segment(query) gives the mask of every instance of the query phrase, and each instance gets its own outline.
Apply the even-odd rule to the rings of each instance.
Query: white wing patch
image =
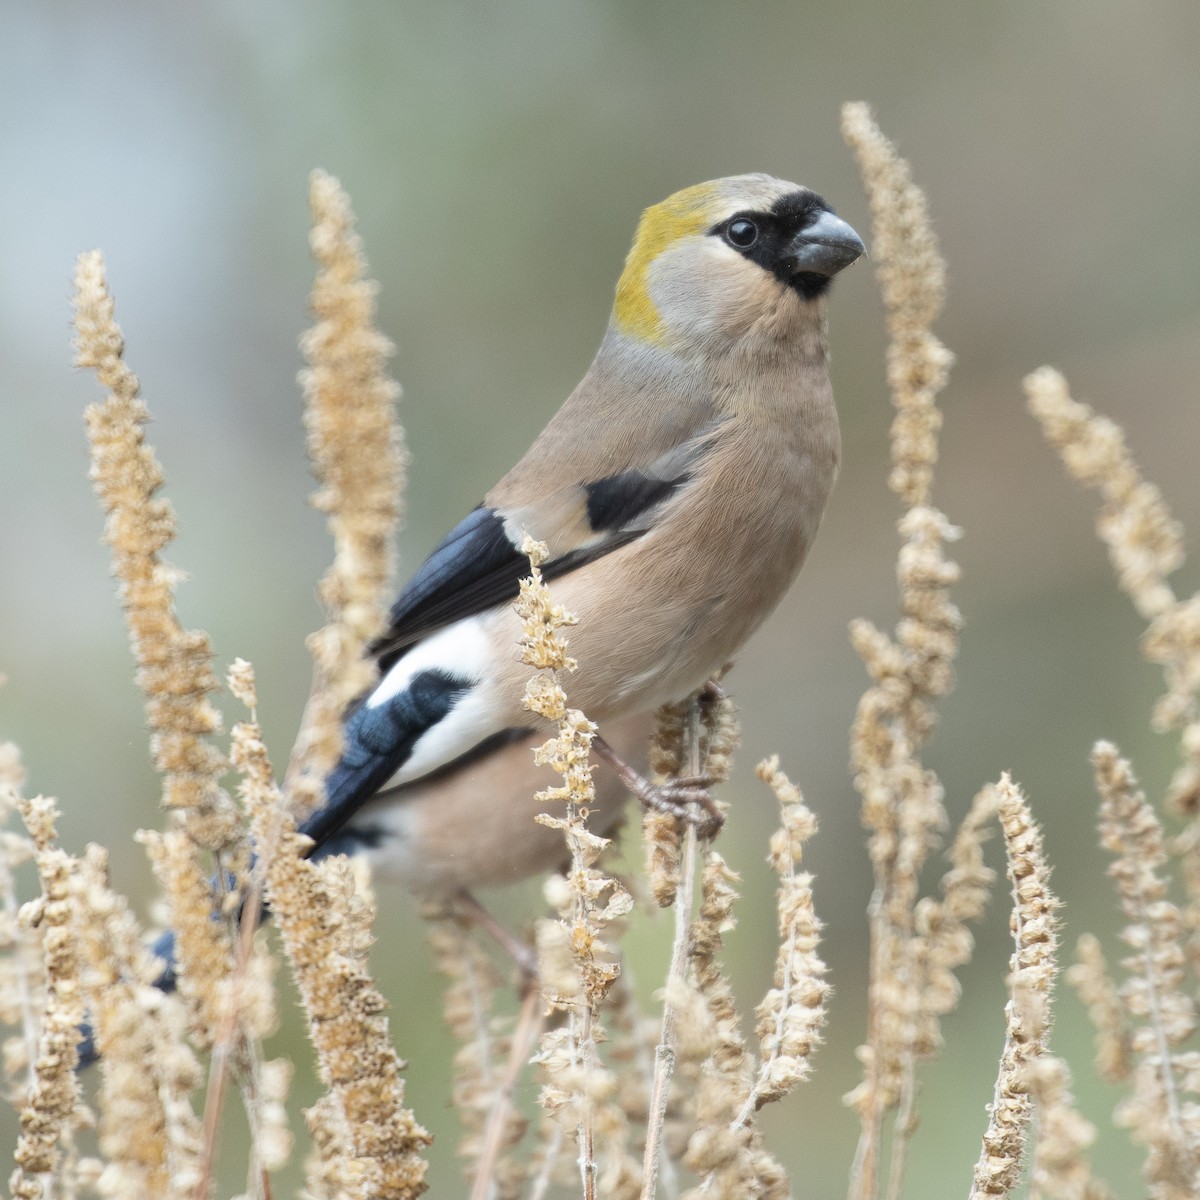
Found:
[[[435,670],[472,684],[485,677],[491,654],[491,646],[484,630],[484,622],[482,616],[474,616],[460,621],[441,630],[420,642],[394,664],[365,702],[368,707],[375,708],[385,703],[404,690],[416,675],[425,670]]]
[[[379,707],[404,691],[416,675],[434,669],[470,686],[444,718],[419,737],[405,763],[379,790],[385,790],[416,779],[461,756],[500,728],[499,714],[487,682],[494,645],[486,633],[487,613],[460,621],[434,634],[416,645],[392,667],[365,702],[369,708]]]
[[[380,790],[385,790],[419,778],[465,754],[502,727],[497,707],[487,689],[473,689],[458,701],[444,719],[425,732],[416,742],[408,759]]]

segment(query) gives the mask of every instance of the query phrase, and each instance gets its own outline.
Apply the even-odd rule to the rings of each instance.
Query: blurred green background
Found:
[[[592,3],[234,2],[178,4],[7,3],[0,12],[3,187],[0,191],[0,479],[3,487],[0,733],[24,747],[32,788],[61,797],[66,846],[100,840],[111,848],[115,882],[145,903],[149,873],[130,832],[159,821],[142,717],[87,472],[81,414],[99,388],[69,366],[68,284],[76,252],[101,246],[181,528],[170,557],[192,577],[178,592],[182,621],[211,631],[222,664],[241,654],[257,665],[261,714],[278,762],[286,756],[309,682],[303,636],[320,621],[313,587],[329,556],[328,537],[311,509],[295,376],[308,282],[306,175],[316,165],[336,173],[351,193],[381,296],[381,326],[396,341],[412,467],[402,557],[407,571],[514,460],[587,367],[640,209],[682,185],[759,169],[815,187],[865,234],[870,227],[855,168],[836,131],[841,101],[868,99],[927,191],[949,267],[949,302],[938,331],[959,358],[949,390],[936,500],[964,531],[960,676],[929,752],[956,820],[979,785],[1010,768],[1044,824],[1070,941],[1083,929],[1113,930],[1116,908],[1096,843],[1087,751],[1097,736],[1115,739],[1157,796],[1172,769],[1175,747],[1146,726],[1159,675],[1138,658],[1139,621],[1115,588],[1091,528],[1095,502],[1069,483],[1023,407],[1020,378],[1045,360],[1125,427],[1138,458],[1191,530],[1200,529],[1196,476],[1200,350],[1200,71],[1200,11],[1193,3],[1015,0],[1002,4]],[[867,863],[847,766],[847,731],[865,676],[844,635],[852,616],[893,622],[896,501],[885,488],[887,424],[881,308],[869,265],[840,277],[829,309],[846,464],[817,545],[793,593],[742,656],[731,681],[746,727],[724,852],[744,874],[746,895],[728,956],[747,1011],[766,985],[774,948],[771,882],[762,859],[774,812],[750,767],[775,749],[822,818],[810,859],[836,994],[815,1078],[766,1121],[800,1197],[842,1195],[857,1126],[837,1100],[857,1079],[853,1048],[863,1033]],[[964,1195],[992,1094],[1008,949],[1004,895],[985,926],[941,1062],[926,1070],[908,1196]],[[411,900],[384,889],[376,964],[419,1117],[436,1131],[434,1195],[460,1194],[436,983]],[[1115,1094],[1094,1080],[1083,1010],[1063,990],[1054,1045],[1072,1060],[1085,1112],[1102,1126],[1096,1164],[1127,1195],[1137,1194],[1137,1155],[1108,1120]],[[638,984],[648,995],[660,974],[667,921],[637,937]],[[292,1021],[275,1047],[302,1063],[297,1095],[312,1097],[308,1055]],[[505,901],[512,918],[532,909],[528,898]]]

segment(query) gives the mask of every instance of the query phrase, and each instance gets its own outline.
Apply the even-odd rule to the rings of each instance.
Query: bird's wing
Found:
[[[664,505],[687,482],[711,441],[712,429],[707,430],[658,458],[652,464],[563,488],[534,503],[508,508],[478,507],[459,523],[432,553],[403,590],[389,613],[389,629],[370,648],[386,672],[413,644],[441,628],[517,597],[520,580],[529,574],[529,560],[520,548],[526,534],[546,544],[551,554],[542,571],[547,580],[564,575],[615,550],[647,532]]]
[[[344,754],[327,781],[327,802],[300,827],[319,848],[336,838],[361,807],[408,762],[419,740],[453,715],[474,685],[440,664],[399,660],[419,641],[454,623],[500,605],[518,595],[520,581],[529,575],[529,559],[520,549],[526,533],[547,544],[551,555],[542,568],[546,577],[561,576],[603,556],[650,531],[663,507],[687,484],[712,440],[707,432],[657,458],[652,464],[558,490],[539,502],[511,508],[478,507],[428,557],[392,608],[389,631],[372,646],[384,677],[413,663],[411,675],[383,701],[359,703],[346,717]],[[526,732],[499,728],[484,743]],[[469,742],[457,747],[457,752],[469,754],[481,746]]]

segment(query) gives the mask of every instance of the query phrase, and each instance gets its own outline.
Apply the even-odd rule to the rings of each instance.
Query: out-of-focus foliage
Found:
[[[214,3],[189,7],[63,1],[0,11],[0,138],[6,171],[0,198],[0,561],[1,733],[23,745],[34,790],[60,796],[64,844],[104,841],[121,890],[149,891],[148,865],[122,830],[159,823],[138,695],[86,471],[81,414],[94,385],[69,369],[67,283],[78,250],[102,246],[137,360],[181,530],[172,558],[194,578],[179,591],[181,621],[210,630],[222,664],[242,654],[258,667],[260,718],[271,743],[290,745],[310,682],[303,636],[319,622],[314,585],[329,556],[320,518],[310,510],[296,375],[308,282],[306,176],[319,164],[351,190],[381,296],[381,326],[397,343],[412,466],[401,561],[409,568],[511,463],[588,365],[639,210],[682,185],[742,170],[765,170],[815,187],[861,230],[868,225],[855,170],[836,130],[842,100],[868,98],[923,182],[951,273],[939,335],[956,350],[934,499],[963,528],[959,681],[929,751],[957,820],[980,784],[1011,768],[1044,828],[1068,932],[1111,929],[1118,917],[1096,840],[1088,750],[1097,736],[1113,738],[1157,795],[1175,763],[1172,745],[1146,731],[1157,675],[1138,655],[1139,618],[1117,593],[1091,529],[1093,502],[1067,481],[1024,408],[1020,378],[1044,360],[1063,368],[1076,390],[1123,425],[1135,454],[1187,528],[1199,529],[1200,242],[1197,238],[1200,10],[1184,2],[867,5],[558,3]],[[865,677],[844,635],[851,616],[893,620],[896,504],[885,488],[888,422],[880,304],[866,267],[839,278],[830,310],[836,387],[846,433],[845,466],[819,542],[797,587],[730,676],[746,732],[723,851],[746,876],[740,927],[728,939],[734,974],[760,990],[774,955],[772,879],[760,853],[777,815],[751,778],[750,764],[775,749],[822,819],[808,852],[836,996],[813,1080],[775,1113],[806,1195],[839,1194],[854,1146],[855,1120],[831,1100],[854,1084],[863,1022],[868,867],[848,772],[847,732]],[[949,1053],[927,1073],[910,1177],[912,1195],[958,1194],[973,1162],[1000,1046],[1007,935],[997,915],[966,974],[964,1006],[945,1023]],[[430,1123],[445,1108],[445,1055],[430,958],[408,899],[381,891],[379,986],[393,1000],[398,1051],[413,1058],[409,1100]],[[1136,1166],[1122,1134],[1107,1133],[1112,1094],[1091,1078],[1089,1032],[1074,997],[1063,994],[1054,1047],[1072,1060],[1084,1109],[1102,1128],[1096,1170],[1130,1193]],[[434,1172],[455,1178],[444,1136]]]

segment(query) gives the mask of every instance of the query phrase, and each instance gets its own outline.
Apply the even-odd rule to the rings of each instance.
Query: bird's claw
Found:
[[[696,825],[702,836],[713,836],[724,824],[724,816],[708,791],[715,779],[709,774],[705,774],[675,778],[660,784],[646,782],[644,787],[638,790],[639,799],[644,807]]]

